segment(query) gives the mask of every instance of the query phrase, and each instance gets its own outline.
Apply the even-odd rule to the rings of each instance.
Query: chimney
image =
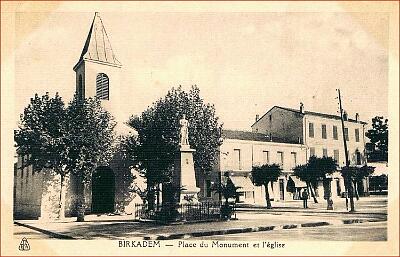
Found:
[[[359,113],[357,113],[356,112],[355,117],[356,122],[359,122]]]
[[[300,113],[303,113],[304,115],[304,105],[301,101],[300,103]]]
[[[348,115],[346,111],[343,111],[343,120],[346,121],[348,120]]]
[[[255,119],[256,123],[259,119],[259,114],[256,114]]]

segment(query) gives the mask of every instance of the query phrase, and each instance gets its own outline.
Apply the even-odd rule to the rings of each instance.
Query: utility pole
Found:
[[[351,180],[351,178],[348,173],[349,171],[350,162],[348,154],[346,137],[345,133],[345,129],[343,115],[343,110],[342,106],[341,99],[340,89],[337,89],[338,93],[339,106],[340,110],[340,115],[342,127],[343,141],[344,145],[345,157],[345,163],[346,173],[344,177],[345,181],[346,188],[347,188],[350,200],[350,212],[355,212],[354,202],[353,195],[353,188]]]

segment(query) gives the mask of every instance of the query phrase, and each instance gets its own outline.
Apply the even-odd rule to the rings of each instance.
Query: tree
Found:
[[[272,209],[271,202],[268,187],[268,183],[277,181],[279,177],[282,173],[282,168],[277,164],[263,164],[265,165],[257,166],[253,167],[251,172],[253,184],[257,186],[261,186],[264,185],[265,189],[265,196],[267,204],[267,209]]]
[[[29,156],[26,166],[32,165],[37,172],[46,169],[50,169],[60,176],[59,218],[63,218],[65,211],[65,177],[71,173],[76,174],[79,180],[78,185],[78,221],[84,220],[84,184],[90,181],[92,173],[96,167],[107,164],[113,155],[112,146],[114,139],[113,130],[116,124],[110,114],[101,107],[99,100],[89,98],[80,100],[75,97],[66,108],[58,92],[53,99],[47,93],[40,98],[37,93],[21,115],[19,129],[15,131],[14,137],[18,155]]]
[[[307,169],[312,173],[310,174],[314,174],[316,180],[321,181],[323,181],[324,191],[324,197],[327,201],[327,207],[328,211],[333,209],[333,205],[331,189],[331,178],[328,177],[334,173],[337,169],[338,166],[336,160],[335,160],[331,157],[324,157],[320,158],[313,156],[309,159],[307,166]]]
[[[385,119],[381,116],[377,116],[372,119],[372,129],[371,129],[366,132],[366,136],[368,137],[373,145],[373,151],[371,154],[372,159],[380,160],[383,161],[387,161],[388,159],[388,119]]]
[[[327,201],[328,205],[328,209],[332,209],[331,189],[330,184],[330,180],[327,176],[331,175],[337,168],[337,164],[335,160],[330,157],[324,157],[320,158],[313,156],[311,156],[307,164],[303,165],[296,166],[294,169],[294,175],[298,177],[307,184],[315,203],[319,203],[318,202],[315,195],[316,186],[319,181],[323,181],[324,189],[324,197]]]
[[[114,128],[116,124],[109,112],[101,107],[100,100],[91,98],[81,99],[75,97],[70,103],[66,110],[66,128],[67,134],[66,139],[68,163],[67,164],[67,169],[74,173],[78,179],[77,192],[78,201],[77,206],[77,221],[84,221],[84,216],[86,207],[84,193],[84,187],[91,179],[93,173],[97,167],[108,165],[114,154]]]
[[[172,168],[176,154],[179,149],[179,121],[184,113],[189,123],[189,140],[190,146],[196,150],[194,153],[194,160],[195,170],[198,175],[201,172],[207,173],[211,171],[213,166],[216,161],[218,148],[220,144],[220,132],[222,127],[218,122],[218,118],[215,113],[215,109],[214,105],[206,103],[200,96],[200,89],[196,86],[192,86],[189,92],[184,91],[180,86],[177,89],[173,88],[162,98],[155,102],[152,106],[147,108],[140,116],[132,116],[129,121],[128,124],[137,131],[138,136],[132,136],[127,140],[131,141],[126,151],[139,169],[146,179],[148,192],[147,195],[149,208],[153,208],[156,192],[159,184],[164,183],[169,183],[171,179]]]
[[[349,179],[353,184],[355,195],[357,200],[359,200],[359,189],[357,185],[361,181],[369,176],[373,173],[375,168],[371,166],[369,166],[365,165],[361,167],[355,166],[351,166],[342,170],[342,175]]]
[[[64,102],[57,92],[54,97],[50,97],[48,92],[40,98],[37,93],[30,101],[29,105],[24,109],[24,113],[20,115],[20,124],[14,135],[18,155],[23,156],[28,156],[27,161],[22,165],[27,166],[32,165],[35,171],[42,171],[44,168],[53,170],[56,174],[60,175],[60,192],[58,218],[63,218],[65,211],[65,179],[69,171],[66,167],[68,161],[67,154],[66,136],[67,134],[65,126],[66,112]]]
[[[318,203],[315,193],[315,189],[317,182],[317,178],[319,177],[312,173],[313,171],[308,169],[308,165],[306,164],[304,165],[299,165],[294,168],[294,175],[298,177],[300,180],[304,181],[309,189],[310,192],[312,197],[313,197],[314,203]]]

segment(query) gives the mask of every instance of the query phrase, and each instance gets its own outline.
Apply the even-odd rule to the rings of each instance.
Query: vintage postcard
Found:
[[[399,255],[399,250],[399,111],[399,2],[266,2],[260,1],[172,2],[2,2],[1,8],[1,255],[27,256],[96,255],[132,256],[207,255]]]

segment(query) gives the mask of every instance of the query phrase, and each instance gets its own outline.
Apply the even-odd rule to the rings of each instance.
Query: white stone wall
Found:
[[[232,139],[225,139],[223,143],[220,147],[220,169],[222,172],[227,171],[238,172],[245,171],[250,172],[253,166],[265,164],[266,163],[264,159],[265,152],[269,152],[269,164],[278,163],[281,161],[277,152],[283,152],[283,171],[290,172],[293,168],[292,157],[292,153],[296,153],[297,165],[306,163],[306,148],[299,144],[290,144],[270,142],[251,141]],[[241,166],[238,170],[233,154],[235,149],[240,150],[241,158]]]
[[[278,152],[283,152],[283,174],[273,185],[269,185],[270,198],[274,199],[274,201],[281,201],[280,178],[284,183],[283,200],[288,200],[292,199],[290,193],[286,192],[287,179],[287,175],[293,172],[292,170],[295,166],[292,160],[292,153],[296,153],[296,165],[305,164],[307,160],[306,157],[306,147],[299,144],[291,144],[271,142],[252,141],[232,139],[225,139],[223,143],[220,147],[220,156],[218,166],[215,171],[218,174],[222,175],[226,172],[229,172],[233,176],[242,176],[250,174],[253,166],[265,164],[265,152],[269,152],[269,164],[278,163],[280,162]],[[246,198],[245,195],[240,198],[241,202],[251,204],[262,205],[266,205],[265,194],[265,190],[264,186],[254,186],[254,196]],[[239,170],[234,155],[234,149],[240,150],[241,164]]]
[[[339,150],[339,158],[338,163],[341,167],[345,165],[345,157],[343,141],[343,136],[341,122],[340,120],[330,119],[317,116],[307,115],[304,118],[304,142],[308,149],[307,159],[310,157],[310,147],[315,148],[315,153],[317,157],[323,157],[323,148],[327,149],[327,153],[329,157],[334,157],[334,150]],[[361,153],[362,159],[362,164],[366,164],[365,149],[365,133],[363,124],[354,122],[345,121],[345,127],[347,127],[349,132],[349,141],[347,141],[347,145],[349,153],[349,157],[351,165],[356,165],[356,153],[357,149]],[[314,136],[312,139],[309,135],[309,123],[314,123]],[[322,139],[322,124],[325,124],[327,129],[327,139]],[[336,126],[338,131],[338,138],[337,140],[333,138],[333,126]],[[359,142],[356,142],[355,135],[355,129],[359,128]]]

